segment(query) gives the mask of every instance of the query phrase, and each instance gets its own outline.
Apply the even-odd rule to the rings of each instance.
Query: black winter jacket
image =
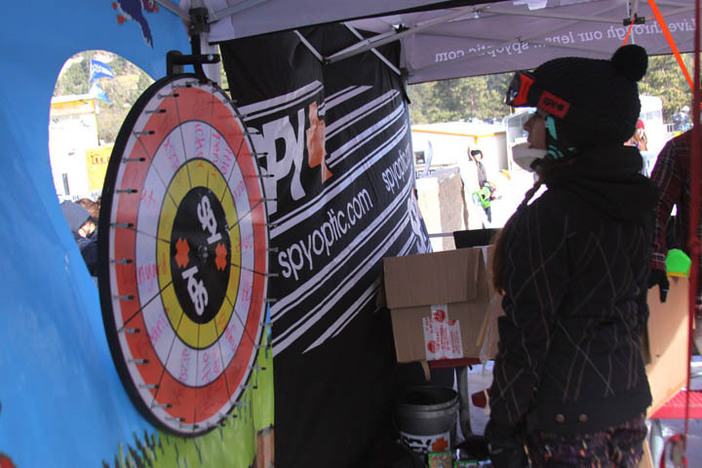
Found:
[[[581,154],[570,163],[549,172],[544,181],[549,190],[515,213],[503,230],[505,296],[503,300],[504,317],[499,318],[499,350],[495,362],[490,397],[492,435],[542,430],[561,433],[576,433],[600,431],[627,421],[645,412],[651,401],[642,350],[641,336],[649,313],[646,299],[656,190],[651,182],[639,173],[643,161],[636,148],[618,146],[610,148],[598,148]]]

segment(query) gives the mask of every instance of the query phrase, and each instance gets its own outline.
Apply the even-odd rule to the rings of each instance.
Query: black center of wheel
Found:
[[[186,194],[176,212],[171,238],[170,257],[173,284],[179,303],[189,318],[196,323],[206,323],[213,319],[219,310],[225,297],[230,273],[231,245],[224,211],[219,201],[212,191],[205,187],[195,187]]]

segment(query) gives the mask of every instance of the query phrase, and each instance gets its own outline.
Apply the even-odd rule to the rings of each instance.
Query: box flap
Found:
[[[486,267],[482,251],[479,247],[424,254],[385,258],[383,260],[384,284],[387,307],[392,309],[437,304],[446,304],[458,302],[469,302],[489,295]]]

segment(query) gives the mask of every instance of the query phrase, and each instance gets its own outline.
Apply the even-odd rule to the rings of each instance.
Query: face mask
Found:
[[[521,167],[521,168],[530,172],[534,172],[536,164],[539,161],[547,155],[547,150],[530,147],[528,142],[523,142],[512,147],[512,154],[514,162]]]

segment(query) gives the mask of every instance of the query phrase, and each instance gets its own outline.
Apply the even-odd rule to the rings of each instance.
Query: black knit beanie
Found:
[[[627,45],[619,48],[609,60],[568,57],[551,60],[537,67],[533,73],[535,84],[540,88],[553,94],[569,103],[572,109],[561,119],[555,118],[558,125],[563,132],[568,144],[581,148],[625,143],[633,134],[640,112],[640,105],[637,82],[645,75],[648,63],[648,57],[645,49],[636,45]]]

